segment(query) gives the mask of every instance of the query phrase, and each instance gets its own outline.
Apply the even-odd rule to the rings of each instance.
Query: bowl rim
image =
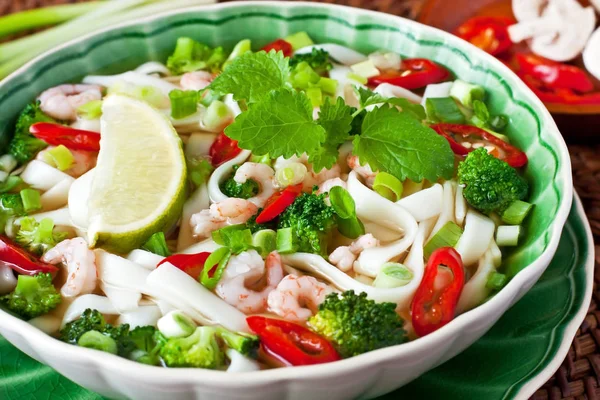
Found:
[[[389,363],[400,356],[415,356],[439,343],[452,340],[464,329],[491,314],[502,304],[510,303],[524,286],[532,280],[538,272],[545,270],[557,248],[563,227],[570,211],[573,194],[570,157],[565,142],[549,112],[544,105],[526,85],[519,81],[520,91],[529,105],[534,103],[541,112],[536,114],[546,123],[547,133],[557,141],[556,153],[560,157],[556,175],[562,177],[564,194],[560,199],[555,218],[549,227],[550,238],[546,248],[540,256],[513,277],[507,286],[487,302],[457,317],[450,323],[429,335],[410,342],[377,350],[333,363],[256,371],[252,372],[234,373],[235,380],[230,379],[233,375],[224,371],[202,370],[202,374],[197,374],[197,369],[189,368],[171,369],[145,365],[106,353],[74,346],[60,341],[7,312],[0,310],[0,325],[20,334],[23,338],[51,351],[55,356],[80,363],[85,362],[116,373],[136,376],[145,380],[194,383],[210,382],[217,385],[225,384],[232,388],[252,387],[274,382],[307,380],[341,374],[379,364]],[[179,14],[244,7],[268,8],[275,7],[285,10],[308,7],[318,10],[338,9],[350,13],[371,15],[388,24],[401,23],[408,28],[429,31],[444,39],[452,47],[466,48],[488,61],[491,67],[503,75],[516,75],[507,67],[495,58],[465,41],[439,29],[401,17],[380,12],[339,5],[301,1],[297,2],[259,1],[254,0],[220,3],[162,12],[151,16],[110,26],[57,46],[30,61],[0,82],[0,91],[11,80],[27,71],[34,65],[48,56],[60,50],[120,28],[131,27]]]

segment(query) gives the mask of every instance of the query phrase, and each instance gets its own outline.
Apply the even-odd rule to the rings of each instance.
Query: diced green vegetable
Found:
[[[77,109],[78,115],[87,120],[91,120],[99,118],[102,114],[102,100],[93,100],[84,104]]]
[[[252,154],[250,158],[250,162],[257,163],[265,164],[269,166],[272,166],[272,160],[268,154],[263,155],[259,156],[258,155]]]
[[[439,248],[446,247],[454,247],[458,242],[460,238],[463,233],[463,231],[457,224],[452,221],[449,221],[428,241],[424,248],[424,254],[427,259],[433,252]]]
[[[364,78],[369,78],[374,77],[380,75],[380,71],[376,68],[372,60],[369,59],[362,62],[355,64],[350,67],[353,72],[358,75]]]
[[[142,247],[143,249],[163,257],[167,257],[171,255],[171,253],[166,242],[166,239],[163,231],[154,233]]]
[[[517,201],[512,202],[508,208],[501,214],[502,221],[508,224],[513,225],[520,225],[531,211],[534,205],[520,200],[515,200]]]
[[[199,92],[192,90],[185,91],[179,90],[173,90],[169,93],[169,97],[171,101],[171,116],[175,119],[181,119],[193,114],[197,112],[198,103],[199,97]]]
[[[398,201],[402,197],[403,187],[402,182],[398,179],[392,175],[384,172],[379,172],[376,176],[373,185],[373,190],[379,194],[383,197],[389,200],[394,202]]]
[[[319,86],[324,93],[331,95],[335,95],[336,93],[339,82],[337,80],[329,78],[322,77],[319,82]]]
[[[188,173],[188,177],[195,187],[199,187],[205,184],[210,176],[214,169],[212,165],[207,159],[203,158],[187,158],[186,161]]]
[[[365,85],[368,83],[368,79],[357,74],[353,72],[348,72],[347,77],[348,79],[353,80],[361,84]]]
[[[167,60],[167,67],[176,75],[180,75],[187,72],[191,72],[199,70],[217,71],[226,60],[226,56],[223,47],[218,47],[213,49],[206,45],[187,37],[180,37],[177,42],[174,52]]]
[[[506,284],[508,280],[507,276],[504,274],[496,272],[493,272],[489,277],[486,283],[486,287],[489,289],[497,291],[501,290]]]
[[[202,285],[211,290],[215,289],[231,256],[232,252],[228,247],[222,247],[212,252],[205,262],[200,281]],[[214,265],[218,265],[212,277],[209,276],[209,273],[212,269]]]
[[[497,132],[501,132],[505,129],[509,122],[507,117],[503,115],[498,115],[491,117],[491,118],[488,122],[489,125],[491,129]]]
[[[118,348],[117,344],[115,340],[109,336],[95,330],[91,330],[83,334],[79,339],[77,343],[78,346],[102,351],[116,355],[118,352]]]
[[[20,220],[20,227],[16,235],[15,240],[17,244],[32,253],[40,256],[67,237],[67,232],[54,232],[54,223],[52,219],[48,218],[44,218],[38,222],[34,217],[25,217]]]
[[[428,98],[426,101],[426,110],[428,119],[434,122],[439,122],[461,124],[465,122],[465,117],[453,99],[449,97],[444,98]]]
[[[383,265],[378,274],[373,284],[374,287],[383,288],[395,288],[403,286],[409,283],[413,278],[413,272],[407,267],[401,263],[389,262]]]
[[[506,246],[517,246],[522,232],[521,226],[517,225],[503,225],[497,227],[496,234],[496,241],[497,245],[501,247]]]
[[[474,125],[482,128],[486,127],[490,119],[490,114],[487,107],[483,101],[479,100],[473,100],[472,104],[473,106],[473,116],[470,121]]]
[[[229,107],[219,100],[214,100],[208,107],[202,121],[204,125],[207,129],[212,130],[218,129],[224,126],[227,121],[231,120],[233,116]]]
[[[479,100],[484,101],[486,93],[484,88],[482,86],[471,84],[467,82],[460,80],[455,80],[450,90],[450,96],[457,100],[463,105],[468,108],[473,108],[473,100]]]
[[[14,175],[11,175],[7,177],[7,178],[4,182],[0,183],[0,194],[8,192],[14,189],[23,183],[22,179],[18,176]]]
[[[301,48],[313,45],[315,43],[305,31],[301,31],[288,36],[284,40],[292,45],[293,50],[295,51]]]
[[[317,48],[313,48],[311,52],[302,54],[297,54],[290,58],[289,64],[291,69],[295,69],[296,66],[301,63],[304,62],[308,63],[313,70],[320,75],[323,75],[333,68],[333,66],[330,60],[329,53],[322,49]]]
[[[275,179],[279,186],[282,187],[292,186],[303,182],[305,177],[308,172],[306,166],[301,163],[293,162],[280,169],[276,171]]]
[[[23,205],[23,208],[26,213],[37,211],[42,208],[40,192],[34,189],[28,188],[20,191],[20,194]]]
[[[238,225],[233,225],[222,228],[212,233],[213,240],[218,244],[220,244],[229,248],[233,254],[238,254],[249,249],[253,248],[253,241],[252,232],[247,228],[245,224]]]
[[[242,55],[247,52],[251,51],[251,40],[247,39],[246,39],[239,41],[234,47],[227,60],[227,62],[231,61],[237,57]],[[227,63],[226,63],[223,68],[226,68]]]
[[[5,154],[1,156],[0,157],[0,169],[5,172],[9,173],[16,168],[16,167],[18,163],[16,159],[13,155],[9,154]]]
[[[269,229],[263,229],[253,234],[252,241],[253,246],[258,249],[260,255],[264,258],[273,251],[277,249],[277,234],[275,230]]]
[[[310,87],[305,90],[307,96],[310,100],[313,107],[318,107],[322,105],[323,101],[323,95],[321,90],[317,87]]]
[[[282,254],[287,254],[297,252],[298,248],[297,240],[293,231],[292,228],[283,228],[277,230],[276,245],[277,251]]]
[[[315,72],[307,62],[300,62],[292,71],[290,77],[290,81],[293,87],[299,89],[305,90],[312,86],[316,86],[319,82],[321,80],[321,76]]]
[[[43,153],[44,159],[45,162],[55,167],[61,171],[64,171],[68,169],[73,165],[74,161],[73,155],[69,149],[63,145],[60,145]]]

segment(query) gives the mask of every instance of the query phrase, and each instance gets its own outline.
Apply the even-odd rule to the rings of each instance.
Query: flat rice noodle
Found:
[[[33,188],[38,190],[47,191],[64,180],[72,180],[73,178],[65,173],[39,160],[32,160],[27,165],[20,176],[23,180],[26,183]]]
[[[193,235],[193,230],[190,222],[192,215],[201,211],[209,208],[209,197],[207,185],[202,185],[187,199],[184,205],[177,242],[177,251],[182,251],[193,245],[196,241]]]
[[[141,292],[121,288],[101,281],[100,286],[106,297],[108,297],[115,308],[120,313],[129,312],[139,308],[139,303],[142,297]]]
[[[157,266],[165,257],[155,254],[145,250],[139,249],[135,249],[128,254],[127,259],[128,260],[148,270],[154,270]]]
[[[425,221],[433,217],[438,217],[442,211],[444,189],[442,185],[436,183],[432,187],[422,190],[403,198],[396,202],[396,204],[402,207],[410,213],[414,217],[417,222]]]
[[[66,206],[68,202],[68,198],[69,192],[71,186],[75,180],[74,178],[69,179],[65,179],[57,184],[41,195],[40,199],[41,201],[43,211],[49,211],[57,209]]]
[[[494,222],[489,218],[469,208],[466,216],[464,232],[455,247],[458,252],[461,256],[464,266],[469,267],[480,259],[487,250],[493,238],[495,227]]]
[[[446,181],[443,185],[442,209],[438,219],[428,239],[428,240],[436,234],[446,223],[451,222],[455,222],[454,214],[455,204],[455,198],[454,189],[455,183],[451,181]]]
[[[117,321],[117,324],[129,324],[130,329],[134,329],[138,327],[151,326],[156,327],[158,320],[162,317],[162,313],[159,307],[155,305],[150,305],[146,306],[140,306],[137,310],[124,313],[121,314]]]
[[[65,326],[66,324],[79,318],[86,309],[96,310],[103,314],[112,315],[118,315],[119,313],[110,300],[106,297],[93,294],[87,294],[78,297],[70,304],[65,313],[61,324],[61,328]]]
[[[484,301],[490,294],[491,290],[487,288],[487,282],[489,277],[496,269],[494,264],[492,251],[488,250],[484,254],[479,261],[479,264],[476,272],[465,285],[460,296],[457,306],[457,314],[460,314],[476,307]]]

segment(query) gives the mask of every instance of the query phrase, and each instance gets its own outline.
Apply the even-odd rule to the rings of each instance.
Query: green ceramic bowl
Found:
[[[483,85],[489,90],[492,112],[510,115],[511,122],[508,134],[513,142],[526,151],[530,160],[526,172],[531,185],[531,200],[536,206],[526,226],[527,235],[522,245],[507,258],[508,273],[515,278],[499,294],[481,306],[458,317],[450,324],[428,336],[406,344],[373,352],[332,364],[255,372],[235,376],[217,371],[160,369],[141,365],[106,354],[61,343],[0,310],[0,333],[19,348],[36,359],[48,364],[77,383],[109,396],[151,399],[227,398],[262,399],[297,398],[336,398],[372,397],[389,391],[406,383],[465,349],[488,330],[504,312],[531,288],[547,267],[557,247],[573,196],[569,156],[562,138],[549,114],[543,105],[509,69],[489,55],[444,32],[393,16],[345,7],[311,3],[240,2],[174,12],[110,29],[66,44],[36,59],[0,83],[0,142],[6,145],[16,114],[46,88],[66,82],[76,82],[88,73],[116,73],[130,69],[147,60],[164,60],[172,50],[176,39],[181,36],[190,36],[208,44],[231,46],[242,38],[250,38],[256,46],[304,29],[318,42],[334,42],[347,45],[365,53],[383,48],[397,52],[407,57],[426,57],[444,65],[460,78]]]

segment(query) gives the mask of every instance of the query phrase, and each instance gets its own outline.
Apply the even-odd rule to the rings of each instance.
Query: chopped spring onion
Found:
[[[301,89],[307,89],[310,87],[318,87],[318,84],[321,79],[321,76],[317,74],[307,62],[303,61],[298,64],[294,69],[291,74],[290,80],[294,88]]]
[[[291,228],[283,228],[277,230],[276,245],[277,251],[282,254],[287,254],[296,252],[298,248],[296,236]]]
[[[504,115],[498,115],[491,117],[492,118],[488,121],[489,127],[495,131],[500,132],[504,130],[508,124],[508,118]]]
[[[381,75],[381,73],[375,66],[372,60],[368,59],[367,60],[353,65],[350,67],[353,72],[358,75],[364,78],[369,78]]]
[[[206,107],[210,106],[211,103],[217,100],[222,100],[223,96],[221,96],[208,89],[207,89],[199,96],[200,98],[200,104],[204,105]]]
[[[284,40],[289,43],[292,47],[294,51],[295,51],[301,48],[313,45],[314,43],[313,41],[307,33],[303,31],[287,36]]]
[[[472,104],[473,106],[473,115],[470,121],[472,124],[481,128],[485,127],[488,123],[490,118],[490,114],[487,107],[483,101],[479,100],[473,100]]]
[[[460,80],[455,80],[450,90],[450,96],[460,102],[464,106],[468,108],[473,108],[473,100],[479,100],[484,101],[486,93],[484,88],[482,86],[471,84],[467,82]]]
[[[352,72],[348,72],[347,77],[348,79],[353,80],[361,84],[365,85],[368,83],[368,79],[361,76],[357,74]]]
[[[214,168],[210,162],[206,158],[200,157],[202,158],[187,158],[187,162],[188,176],[191,182],[197,187],[199,187],[207,183],[211,173],[213,172]]]
[[[217,285],[228,263],[232,253],[228,247],[222,247],[211,253],[211,255],[206,259],[201,276],[201,284],[210,290],[213,290]],[[209,276],[209,273],[216,264],[217,266],[212,277]]]
[[[495,272],[493,272],[488,278],[487,282],[486,283],[486,288],[497,291],[501,289],[506,285],[507,281],[508,280],[506,275],[501,273]]]
[[[179,310],[172,310],[157,321],[157,328],[165,337],[169,338],[188,337],[195,331],[196,325],[193,320],[181,311]]]
[[[253,246],[259,249],[258,251],[263,258],[273,251],[277,248],[277,233],[273,230],[269,229],[265,229],[259,231],[253,234],[252,241]]]
[[[428,98],[426,101],[426,110],[428,119],[434,122],[440,122],[461,124],[465,122],[465,117],[452,97],[446,97],[444,98]]]
[[[233,254],[238,254],[246,250],[253,248],[253,238],[250,229],[247,229],[245,224],[240,224],[236,225],[231,225],[212,232],[212,238],[216,243],[230,248]]]
[[[77,110],[78,115],[85,119],[91,120],[99,118],[102,114],[102,100],[93,100],[79,107]]]
[[[226,241],[225,237],[231,235],[232,231],[247,229],[245,224],[236,224],[234,225],[230,225],[220,229],[212,232],[211,236],[212,236],[213,241],[220,245],[225,245],[225,241]]]
[[[0,169],[5,172],[9,173],[16,168],[16,167],[18,163],[14,156],[10,154],[7,154],[0,156]]]
[[[163,257],[167,257],[171,255],[171,253],[167,245],[165,236],[163,232],[157,232],[152,235],[142,247],[142,249],[158,255]]]
[[[433,252],[439,248],[446,247],[455,247],[463,233],[463,231],[457,224],[452,221],[449,221],[428,241],[424,248],[424,254],[427,259]]]
[[[510,225],[520,225],[530,212],[532,211],[533,205],[529,203],[518,200],[510,205],[501,215],[502,221]]]
[[[216,100],[211,103],[207,109],[202,121],[205,127],[210,130],[217,130],[222,127],[232,118],[232,114],[230,109],[222,101]]]
[[[251,51],[251,40],[247,39],[244,39],[237,43],[234,47],[227,60],[228,61],[230,61],[250,51]]]
[[[275,175],[275,179],[277,183],[280,187],[284,188],[288,186],[292,186],[303,182],[306,175],[308,171],[305,165],[301,163],[297,162],[291,162],[283,168],[277,170]]]
[[[185,91],[179,90],[174,90],[169,93],[169,97],[171,101],[171,116],[175,119],[181,119],[193,114],[197,112],[197,109],[199,97],[199,92],[192,90]]]
[[[8,192],[12,190],[23,183],[23,181],[19,176],[11,175],[10,175],[1,183],[0,184],[0,193],[4,193]]]
[[[393,202],[399,201],[402,196],[403,188],[402,182],[392,175],[388,173],[384,172],[379,172],[376,176],[373,185],[373,190],[379,194],[383,197]]]
[[[52,149],[48,150],[44,154],[44,161],[49,164],[55,167],[61,171],[64,171],[70,168],[74,162],[74,158],[71,152],[68,148],[63,145],[60,145]]]
[[[27,213],[40,210],[42,207],[40,196],[40,192],[34,189],[28,188],[20,191],[21,200],[22,200],[24,209]]]
[[[323,101],[323,94],[321,89],[317,87],[310,87],[305,90],[305,92],[307,96],[310,100],[313,107],[318,107],[322,105]]]
[[[111,337],[100,332],[95,330],[90,330],[92,331],[85,332],[79,339],[77,343],[78,346],[102,351],[113,354],[117,354],[118,348],[116,341]]]
[[[337,91],[338,81],[333,79],[329,78],[322,77],[319,82],[318,84],[321,90],[325,93],[330,95],[334,95]]]
[[[268,154],[263,155],[259,156],[254,154],[252,154],[250,158],[250,162],[257,163],[265,164],[271,166],[272,166],[272,160]]]
[[[9,173],[4,171],[1,171],[0,169],[0,182],[2,182],[6,180],[9,176]]]
[[[521,235],[522,230],[521,226],[517,225],[503,225],[497,227],[496,234],[496,242],[498,246],[517,246]]]
[[[395,288],[403,286],[409,283],[413,278],[413,273],[409,268],[402,264],[393,262],[388,262],[383,265],[373,283],[373,286],[379,288]]]

